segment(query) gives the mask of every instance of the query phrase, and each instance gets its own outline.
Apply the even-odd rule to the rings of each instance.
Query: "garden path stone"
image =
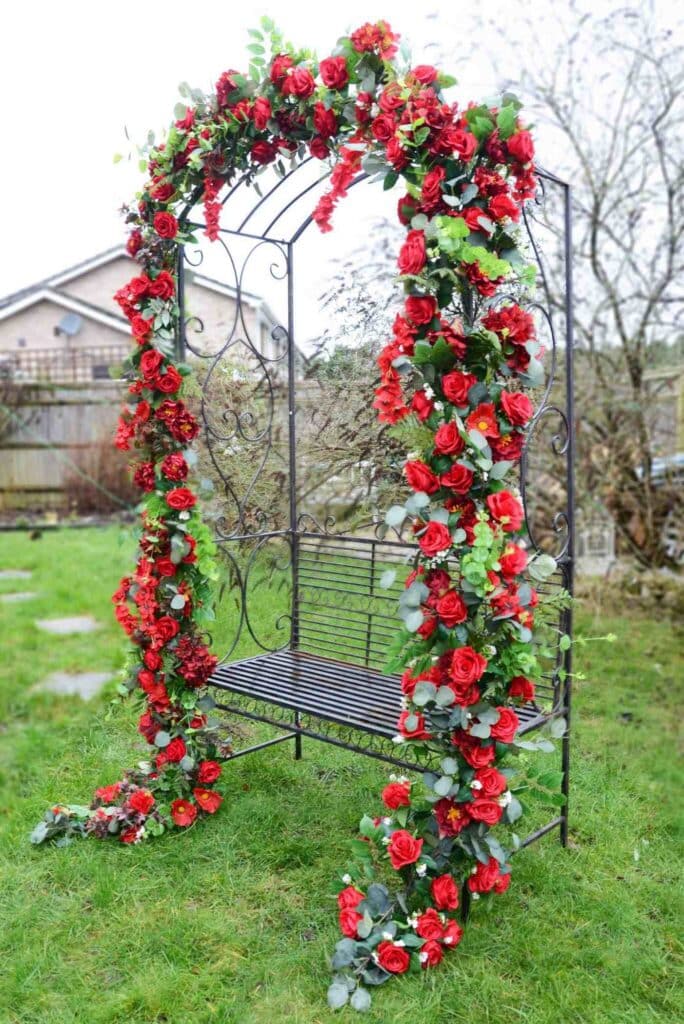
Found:
[[[38,690],[51,692],[63,695],[77,695],[87,700],[99,693],[103,685],[114,677],[111,672],[98,672],[70,673],[58,670],[47,677],[34,688]]]
[[[36,625],[41,629],[48,632],[59,635],[65,635],[92,632],[100,628],[100,624],[91,616],[74,616],[70,617],[36,620]]]
[[[2,569],[0,572],[0,580],[9,580],[30,579],[32,576],[32,572],[27,570],[7,569]]]
[[[7,603],[22,602],[33,598],[37,596],[35,592],[25,591],[27,592],[13,592],[4,594],[0,594],[0,602]]]

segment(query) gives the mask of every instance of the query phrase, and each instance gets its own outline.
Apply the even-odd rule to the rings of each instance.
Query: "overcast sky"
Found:
[[[247,28],[257,26],[262,13],[272,16],[293,43],[311,47],[324,57],[340,35],[366,21],[384,17],[409,41],[416,64],[435,57],[429,41],[439,38],[442,51],[453,55],[444,69],[458,76],[457,99],[483,98],[495,91],[502,74],[515,76],[515,54],[483,26],[483,17],[510,24],[522,6],[533,9],[548,29],[549,47],[553,43],[556,21],[568,10],[566,1],[524,3],[520,0],[479,0],[476,12],[450,0],[425,0],[421,2],[348,0],[342,5],[277,1],[255,5],[208,1],[198,4],[168,0],[154,4],[120,0],[115,4],[64,0],[60,2],[15,3],[3,14],[5,46],[0,74],[5,98],[2,176],[4,238],[0,295],[9,293],[123,240],[118,208],[143,182],[136,163],[113,163],[113,154],[126,150],[125,126],[132,140],[143,140],[150,128],[160,131],[170,120],[181,80],[209,90],[223,69],[246,66]],[[334,248],[351,244],[348,218],[334,242],[326,235],[316,258],[307,265],[315,293]],[[580,0],[580,4],[600,14],[624,5],[607,0]],[[666,17],[671,5],[652,0],[641,0],[656,17]],[[545,152],[541,138],[542,162],[554,163]],[[315,328],[314,320],[305,324],[307,332]],[[380,201],[376,190],[372,208]]]

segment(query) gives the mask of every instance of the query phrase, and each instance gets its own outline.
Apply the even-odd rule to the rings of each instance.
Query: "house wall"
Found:
[[[63,335],[54,335],[54,329],[68,311],[61,306],[46,299],[24,309],[0,321],[0,352],[19,352],[23,349],[45,349],[86,348],[126,344],[126,335],[112,327],[93,320],[83,319],[83,324],[77,335],[67,341]],[[27,345],[20,347],[17,343],[20,338],[25,339]]]

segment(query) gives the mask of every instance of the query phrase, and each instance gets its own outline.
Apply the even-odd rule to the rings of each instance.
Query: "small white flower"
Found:
[[[395,773],[390,773],[389,778],[391,782],[393,782],[398,781]]]
[[[418,913],[413,913],[407,920],[407,925],[414,929],[417,927],[418,921]]]
[[[394,936],[390,932],[386,931],[382,933],[382,939],[385,941],[390,941],[392,940]]]
[[[399,947],[403,947],[402,948],[406,945],[405,944],[402,940],[397,940],[394,944]]]
[[[382,823],[386,825],[390,825],[392,820],[390,816],[386,816],[381,819]]]
[[[429,384],[425,384],[423,389],[425,394],[426,398],[431,399],[434,397],[435,393],[431,386]]]
[[[416,873],[420,878],[424,877],[427,871],[427,864],[418,864],[416,868]]]
[[[479,780],[473,779],[473,780],[470,785],[472,789],[479,790],[483,788],[482,784]]]
[[[442,411],[444,407],[444,403],[440,402],[442,401],[438,401],[434,403],[434,409],[438,411]]]
[[[507,807],[511,803],[512,797],[511,792],[507,790],[503,793],[499,799],[499,805],[503,807]]]
[[[397,735],[392,738],[392,742],[397,745],[403,744],[405,742],[405,738],[401,735]]]
[[[426,963],[428,959],[428,954],[424,952],[420,952],[419,957],[421,964]]]
[[[476,892],[472,892],[471,894],[471,898],[474,900],[479,900],[480,896],[480,894]]]
[[[347,873],[345,873],[342,877],[342,881],[343,881],[345,885],[347,885],[351,884],[352,880],[351,876]]]

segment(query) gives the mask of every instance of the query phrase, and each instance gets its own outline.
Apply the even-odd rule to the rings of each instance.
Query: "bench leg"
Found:
[[[302,757],[302,736],[300,732],[297,732],[295,736],[295,751],[294,756],[295,760],[300,760]],[[299,712],[295,712],[294,719],[294,723],[295,729],[298,729],[300,722],[300,717]]]

